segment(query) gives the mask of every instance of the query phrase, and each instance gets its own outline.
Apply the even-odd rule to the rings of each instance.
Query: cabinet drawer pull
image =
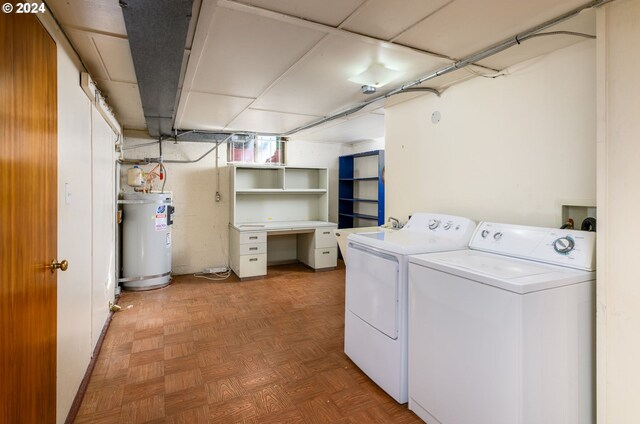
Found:
[[[329,254],[332,252],[328,251],[324,251],[324,252],[321,253],[323,254]]]
[[[258,261],[258,258],[250,258],[249,261],[252,262]]]
[[[251,251],[258,250],[258,247],[250,247],[249,250]]]
[[[330,233],[330,231],[326,231],[322,233],[325,235],[329,235]]]
[[[257,240],[258,238],[258,236],[250,236],[249,239],[252,240]]]

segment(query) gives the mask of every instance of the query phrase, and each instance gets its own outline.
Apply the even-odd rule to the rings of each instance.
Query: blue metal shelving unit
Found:
[[[358,219],[370,221],[372,226],[384,224],[385,194],[384,182],[382,178],[384,167],[384,150],[377,150],[349,155],[339,156],[339,185],[338,228],[354,228],[354,219]],[[368,177],[354,177],[355,165],[354,159],[368,156],[377,156],[377,175]],[[377,182],[377,199],[357,198],[353,196],[356,192],[355,186],[359,184],[372,184]],[[353,207],[359,203],[377,203],[377,215],[359,213],[356,207]]]

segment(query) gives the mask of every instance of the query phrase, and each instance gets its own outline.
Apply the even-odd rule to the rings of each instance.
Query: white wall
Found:
[[[109,313],[109,302],[114,301],[114,292],[116,284],[115,267],[115,155],[114,145],[116,138],[112,130],[93,105],[91,107],[91,151],[92,244],[91,252],[92,256],[92,330],[91,334],[92,348],[96,345]]]
[[[78,69],[64,49],[58,44],[58,234],[58,258],[70,261],[68,271],[57,273],[57,422],[64,422],[90,360],[92,351],[91,334],[91,280],[92,276],[91,243],[91,103],[78,85]],[[65,192],[70,195],[66,200]]]
[[[640,287],[635,266],[638,262],[638,242],[640,230],[636,224],[640,207],[640,115],[640,55],[637,42],[640,38],[640,0],[618,0],[598,10],[598,215],[597,316],[598,424],[634,424],[640,422],[638,403],[640,392]]]
[[[403,219],[415,211],[427,211],[457,214],[475,219],[545,226],[559,226],[561,222],[561,205],[563,201],[580,199],[595,202],[595,41],[586,41],[511,68],[509,76],[493,79],[477,78],[446,89],[441,98],[431,95],[425,95],[386,109],[386,214]],[[431,113],[437,110],[442,114],[438,125],[431,122]]]

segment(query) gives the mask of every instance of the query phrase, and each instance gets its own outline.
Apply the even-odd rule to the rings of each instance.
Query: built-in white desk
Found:
[[[292,235],[296,237],[296,259],[315,270],[335,268],[337,259],[337,247],[334,233],[337,228],[337,224],[324,221],[279,221],[275,222],[256,222],[237,224],[230,224],[229,247],[229,260],[231,269],[240,279],[267,275],[267,265],[283,263],[279,261],[270,261],[268,255],[270,239],[275,242],[276,236]]]

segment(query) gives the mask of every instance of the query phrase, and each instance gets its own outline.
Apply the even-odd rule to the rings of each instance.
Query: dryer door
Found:
[[[398,305],[399,297],[399,262],[395,256],[356,244],[350,242],[348,246],[348,258],[346,280],[346,308],[363,320],[392,339],[397,339],[398,335],[399,321]]]

